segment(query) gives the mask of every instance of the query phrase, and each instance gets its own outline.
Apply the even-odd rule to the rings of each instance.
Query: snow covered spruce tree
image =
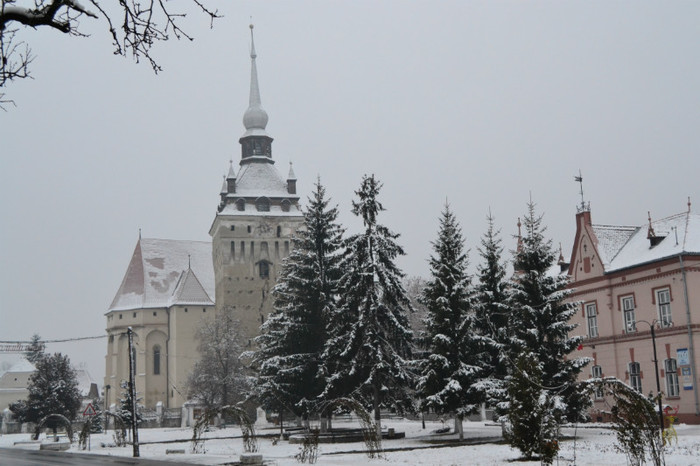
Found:
[[[255,393],[263,406],[281,413],[286,409],[307,420],[324,387],[324,381],[319,372],[320,358],[324,348],[326,331],[325,324],[337,298],[338,281],[341,275],[339,266],[343,229],[337,222],[338,211],[336,207],[329,208],[324,188],[319,181],[304,213],[304,227],[298,230],[294,238],[292,251],[283,264],[278,282],[272,291],[274,299],[274,311],[261,327],[261,335],[255,339],[259,349],[254,355],[253,365],[258,371]]]
[[[508,339],[508,322],[510,311],[506,302],[508,281],[505,279],[506,271],[502,258],[503,249],[499,235],[499,231],[495,229],[493,217],[490,212],[487,218],[488,228],[481,240],[481,245],[478,250],[482,261],[477,267],[478,275],[475,297],[476,328],[478,333],[486,337],[489,355],[484,367],[491,368],[483,385],[488,403],[495,407],[498,415],[505,414],[499,407],[500,403],[507,399],[505,380],[508,370],[507,359],[501,356]]]
[[[45,355],[36,361],[36,370],[30,377],[27,389],[29,393],[27,399],[11,404],[10,409],[19,422],[30,422],[37,423],[47,416],[53,414],[58,414],[72,421],[75,417],[81,405],[81,395],[78,389],[78,383],[75,371],[71,366],[69,358],[61,353],[56,353],[52,355]],[[55,430],[60,424],[58,420],[52,419],[47,422],[46,426]]]
[[[459,432],[459,439],[463,440],[462,422],[464,417],[477,411],[484,397],[477,385],[484,372],[484,365],[488,360],[484,339],[475,332],[475,315],[473,309],[471,278],[467,272],[468,260],[461,229],[447,204],[441,216],[438,237],[432,244],[434,252],[430,259],[431,276],[423,292],[422,300],[428,310],[426,318],[426,358],[419,362],[420,372],[417,389],[421,409],[429,408],[440,414],[453,414],[455,418],[455,431]]]
[[[45,356],[45,344],[41,341],[41,337],[37,334],[34,334],[31,339],[31,342],[28,347],[24,355],[27,360],[33,364],[37,364],[38,361]]]
[[[195,335],[199,342],[198,348],[201,358],[194,366],[187,383],[189,397],[198,400],[208,409],[220,409],[226,406],[243,401],[249,389],[249,385],[247,369],[240,359],[242,353],[240,324],[234,317],[232,309],[225,307],[218,312],[213,320],[204,320],[196,331]]]
[[[558,426],[565,421],[577,421],[585,416],[585,409],[589,403],[589,398],[577,382],[577,376],[589,359],[573,357],[571,353],[579,346],[582,336],[569,336],[575,325],[569,323],[570,318],[576,310],[576,304],[565,300],[572,292],[566,289],[568,278],[549,272],[556,259],[550,240],[545,240],[541,216],[536,215],[534,203],[530,202],[524,222],[525,234],[519,241],[518,249],[515,254],[515,274],[512,281],[509,302],[511,309],[509,324],[511,331],[509,346],[511,373],[508,383],[509,405],[508,415],[511,427],[509,438],[512,445],[520,449],[527,458],[538,454],[544,463],[551,463],[558,450]]]
[[[401,282],[403,275],[394,260],[405,252],[395,241],[400,236],[377,222],[377,215],[384,210],[377,198],[381,185],[373,176],[363,176],[361,187],[356,193],[358,200],[353,202],[353,213],[363,219],[364,231],[348,238],[341,267],[344,273],[340,281],[340,300],[329,321],[327,342],[324,350],[322,370],[326,377],[327,384],[322,397],[327,400],[349,396],[373,409],[377,430],[381,429],[380,407],[388,407],[401,411],[411,406],[412,379],[406,368],[407,360],[411,354],[412,333],[407,320],[407,313],[411,311],[410,303]]]

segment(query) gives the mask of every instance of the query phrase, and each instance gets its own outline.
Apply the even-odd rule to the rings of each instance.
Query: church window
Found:
[[[261,212],[266,212],[270,211],[270,200],[266,197],[261,197],[256,200],[256,209]]]
[[[252,229],[252,228],[249,224],[247,227],[247,232],[250,233],[251,233]]]
[[[156,346],[153,347],[153,374],[155,375],[159,375],[160,373],[160,347],[156,345]]]
[[[232,241],[230,243],[230,253],[231,259],[235,259],[235,243],[236,242]]]
[[[268,243],[265,241],[264,241],[260,243],[261,251],[261,255],[266,256],[268,255]]]
[[[206,313],[206,308],[201,309],[203,310],[203,313]]]
[[[289,254],[289,241],[285,241],[284,244],[284,254],[287,255]]]
[[[120,315],[119,313],[119,319],[122,319],[123,318],[121,313]]]
[[[153,314],[153,316],[157,316],[157,312],[154,311]]]
[[[276,258],[279,258],[279,242],[277,241],[275,241],[275,254]]]
[[[231,225],[230,227],[230,231],[235,231],[235,225]]]
[[[279,238],[281,235],[281,226],[277,226],[276,232],[276,236]]]
[[[184,308],[184,312],[187,313],[188,312],[188,308]]]
[[[236,207],[238,211],[244,211],[245,209],[245,200],[243,199],[238,199],[236,202]],[[233,230],[233,227],[232,228]]]
[[[265,279],[269,278],[269,263],[266,261],[263,261],[259,262],[259,274],[260,278]]]
[[[136,312],[133,313],[133,318],[136,318],[137,316]]]
[[[285,199],[281,201],[281,208],[283,212],[289,212],[290,210],[291,204],[289,200]]]
[[[250,253],[251,259],[254,259],[254,244],[256,244],[252,241],[251,240],[250,247]]]
[[[241,241],[240,245],[240,249],[241,257],[244,258],[245,256],[245,242],[243,241]]]

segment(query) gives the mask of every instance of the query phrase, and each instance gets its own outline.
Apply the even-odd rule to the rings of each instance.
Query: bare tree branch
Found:
[[[29,5],[19,6],[17,2],[22,0],[0,0],[0,88],[13,79],[30,78],[29,66],[34,59],[27,41],[16,41],[16,34],[20,31],[19,27],[10,27],[14,24],[36,28],[44,26],[75,36],[86,36],[80,29],[79,18],[84,15],[91,18],[104,20],[112,40],[115,54],[125,56],[129,53],[137,63],[143,58],[147,59],[155,73],[162,69],[151,54],[152,47],[159,41],[167,41],[171,34],[177,39],[194,40],[180,25],[186,16],[184,12],[174,11],[167,0],[117,0],[111,9],[103,7],[104,2],[100,0],[84,0],[94,7],[95,12],[81,4],[79,0],[26,0]],[[212,28],[214,20],[221,17],[217,10],[211,10],[205,4],[205,0],[190,0],[199,11],[210,18]],[[114,14],[120,17],[120,25],[116,26]]]

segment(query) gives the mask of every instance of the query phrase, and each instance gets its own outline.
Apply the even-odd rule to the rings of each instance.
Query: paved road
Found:
[[[192,463],[188,463],[164,461],[160,461],[138,458],[100,455],[86,454],[78,454],[63,452],[57,452],[33,450],[27,450],[16,448],[0,448],[0,465],[5,466],[29,466],[62,465],[80,466],[87,465],[91,466],[98,465],[122,465],[161,466],[191,466]]]

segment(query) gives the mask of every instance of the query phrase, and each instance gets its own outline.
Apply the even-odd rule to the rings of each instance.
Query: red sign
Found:
[[[91,403],[89,403],[86,408],[83,412],[83,416],[93,416],[97,415],[97,413]]]

